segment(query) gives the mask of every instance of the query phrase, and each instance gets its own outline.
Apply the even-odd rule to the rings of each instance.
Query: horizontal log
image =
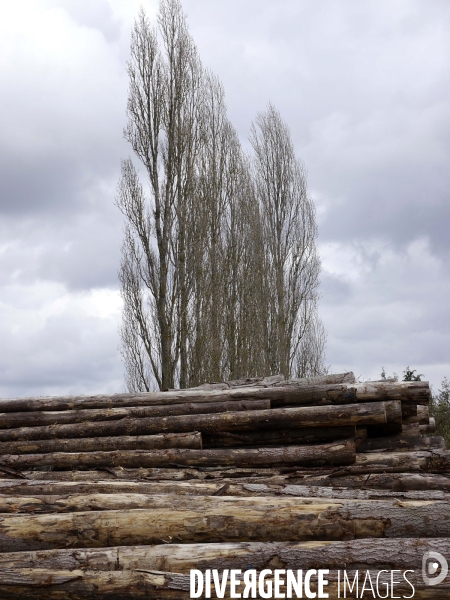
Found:
[[[341,383],[324,385],[296,384],[296,382],[287,382],[275,387],[245,387],[229,389],[208,390],[202,388],[161,392],[88,396],[44,397],[0,399],[0,412],[45,411],[62,411],[76,409],[101,409],[125,407],[150,406],[181,404],[186,402],[205,403],[211,402],[260,399],[270,399],[274,406],[299,405],[313,405],[344,404],[352,402],[403,400],[417,404],[429,403],[430,394],[428,382],[403,382],[399,383],[369,382],[361,384]]]
[[[0,594],[2,599],[12,599],[23,598],[27,600],[98,600],[102,598],[109,600],[134,600],[138,598],[161,600],[177,600],[190,598],[189,587],[189,575],[184,575],[173,573],[144,572],[139,570],[129,571],[96,571],[64,570],[58,571],[42,569],[13,569],[0,570]]]
[[[58,494],[17,496],[0,495],[0,514],[47,514],[75,512],[166,508],[168,502],[173,502],[173,493],[161,494],[161,489],[170,487],[160,483],[158,492],[150,493],[125,492],[101,493],[92,491],[86,494],[78,494],[62,495]],[[433,500],[448,501],[448,495],[437,494],[432,498],[428,496],[429,492],[411,492],[411,497],[401,493],[381,491],[377,493],[365,491],[348,490],[291,485],[281,486],[262,484],[241,484],[229,483],[220,487],[216,484],[198,484],[179,483],[170,485],[171,489],[176,489],[176,495],[191,497],[188,502],[196,502],[192,497],[199,497],[198,502],[203,502],[204,494],[199,494],[199,488],[209,496],[215,496],[237,498],[252,498],[281,496],[297,498],[299,503],[304,504],[306,498],[315,504],[326,503],[330,501],[386,500],[397,498],[401,501],[412,500]],[[216,488],[217,492],[211,493],[211,488]]]
[[[0,465],[20,469],[50,465],[57,469],[66,469],[83,466],[88,467],[114,467],[120,465],[124,467],[155,467],[181,465],[204,466],[226,466],[230,465],[239,467],[299,465],[311,466],[318,465],[346,465],[355,462],[355,445],[353,440],[310,446],[273,447],[256,449],[249,448],[211,449],[200,450],[182,449],[120,451],[108,452],[61,453],[12,455],[4,455],[0,457]]]
[[[426,552],[435,551],[445,556],[450,556],[450,540],[441,538],[425,539],[402,539],[401,544],[395,539],[373,539],[368,539],[328,542],[250,542],[203,544],[178,544],[128,547],[124,546],[89,549],[64,549],[0,554],[0,568],[74,570],[124,571],[137,569],[163,571],[167,569],[173,572],[188,574],[191,569],[197,569],[203,572],[207,569],[245,569],[245,565],[251,565],[259,572],[269,565],[277,565],[285,569],[311,569],[319,567],[326,569],[355,569],[368,570],[383,566],[386,570],[422,569],[422,557]]]
[[[0,429],[5,429],[21,427],[33,427],[47,425],[80,423],[104,421],[115,421],[126,418],[145,418],[194,414],[202,414],[256,410],[265,410],[270,409],[270,399],[254,399],[252,400],[238,400],[226,402],[190,403],[167,405],[127,407],[117,408],[53,411],[36,411],[9,413],[0,413]]]
[[[395,452],[408,451],[417,451],[433,449],[440,449],[445,450],[446,446],[444,438],[439,436],[431,437],[425,437],[419,436],[417,437],[401,435],[381,438],[367,438],[357,443],[357,453],[377,452],[386,450]]]
[[[353,372],[346,372],[339,374],[330,374],[307,378],[298,378],[287,380],[280,374],[266,377],[246,378],[217,383],[205,383],[194,388],[187,388],[190,390],[207,390],[224,389],[248,387],[282,387],[303,386],[309,387],[313,385],[322,385],[344,383],[355,383],[355,377]]]
[[[111,600],[131,600],[137,598],[147,598],[181,600],[186,600],[191,597],[189,590],[190,578],[189,574],[173,573],[162,571],[57,571],[53,572],[45,569],[5,569],[0,575],[0,590],[3,598],[9,599],[24,598],[31,600],[36,598],[50,600],[106,599]],[[446,580],[433,588],[425,585],[420,573],[412,572],[403,575],[401,571],[397,573],[383,572],[378,576],[378,569],[363,571],[347,571],[349,582],[344,593],[343,573],[333,570],[327,573],[323,590],[330,600],[341,598],[374,598],[375,589],[379,589],[380,594],[389,593],[395,594],[391,598],[410,598],[414,595],[415,600],[448,600],[450,596],[450,583]],[[210,598],[230,598],[231,591],[229,573],[222,594],[217,596],[213,585]],[[308,583],[313,599],[320,593],[315,572]],[[246,587],[242,573],[240,580],[233,593],[237,593],[239,598],[245,594]],[[265,586],[270,585],[270,589],[274,589],[275,582],[272,568],[270,575],[264,578]],[[279,587],[281,599],[287,597],[288,590],[284,579]],[[256,584],[252,598],[267,598],[267,590],[262,596]],[[359,589],[348,590],[355,578],[358,578]]]
[[[28,480],[32,481],[39,480],[54,481],[97,481],[110,480],[115,481],[119,480],[128,481],[177,481],[233,478],[249,479],[263,477],[272,477],[288,473],[296,473],[299,468],[294,466],[274,468],[243,467],[239,468],[231,467],[196,467],[141,468],[125,468],[120,467],[100,467],[93,470],[76,470],[56,471],[49,467],[44,467],[34,470],[15,471],[7,468],[8,473],[4,473],[0,481],[12,478],[11,472],[21,476],[16,481]],[[306,469],[308,473],[313,472],[310,467]]]
[[[420,425],[419,424],[419,429],[421,434],[434,434],[436,431],[436,422],[434,417],[430,417],[429,420],[428,424]]]
[[[420,425],[429,425],[429,410],[428,406],[421,405],[417,405],[417,414],[409,416],[403,418],[403,422],[408,424],[417,423]]]
[[[435,449],[431,449],[427,451],[403,452],[398,452],[362,453],[357,455],[355,464],[349,467],[355,467],[355,473],[359,469],[375,472],[375,470],[384,467],[386,471],[390,469],[394,472],[411,471],[450,471],[450,452],[443,450]]]
[[[330,385],[320,385],[299,389],[297,393],[293,391],[280,398],[272,397],[272,406],[277,407],[295,405],[306,405],[345,404],[353,402],[364,402],[398,400],[408,404],[417,405],[428,405],[430,397],[429,382],[397,382],[393,383],[379,382],[366,382],[364,383],[346,383]]]
[[[5,569],[0,575],[0,591],[4,599],[26,598],[30,600],[43,598],[47,600],[98,600],[102,598],[110,600],[131,600],[137,598],[184,600],[191,598],[189,590],[190,576],[186,574],[152,571],[67,571],[63,570],[54,572],[43,569]],[[446,580],[433,588],[425,585],[420,573],[410,572],[403,575],[401,571],[397,573],[383,572],[379,575],[379,569],[363,571],[346,571],[349,581],[344,593],[343,575],[341,571],[330,570],[327,574],[323,590],[329,600],[336,600],[343,597],[352,598],[373,598],[377,584],[381,594],[392,593],[394,598],[409,598],[413,595],[416,600],[448,600],[450,596],[450,583]],[[210,598],[231,597],[230,579],[228,572],[223,593],[217,596],[213,585]],[[314,598],[322,591],[318,589],[317,574],[315,572],[309,582],[309,590]],[[245,595],[246,586],[242,576],[233,593],[238,593],[237,598]],[[265,586],[270,585],[270,590],[275,588],[273,569],[265,579]],[[278,597],[286,598],[289,593],[284,577]],[[253,598],[267,598],[267,590],[262,596],[256,584]],[[348,588],[357,577],[359,589],[355,587],[351,593]]]
[[[237,483],[231,479],[213,482],[174,482],[140,483],[136,482],[62,483],[41,484],[32,488],[21,488],[0,494],[0,513],[24,513],[28,514],[78,512],[101,510],[115,510],[145,508],[154,508],[168,501],[160,497],[176,495],[187,496],[253,497],[268,496],[310,498],[316,503],[331,500],[381,500],[388,499],[411,500],[450,500],[450,494],[440,491],[427,491],[394,492],[390,490],[367,490],[338,488],[291,484],[287,481],[283,486],[278,483]],[[160,504],[155,505],[155,497]]]
[[[390,401],[336,406],[300,407],[271,410],[259,410],[213,414],[185,415],[153,418],[125,419],[118,421],[17,428],[0,430],[0,442],[11,441],[24,441],[42,439],[56,439],[87,437],[125,435],[146,435],[167,432],[178,433],[196,431],[207,433],[231,431],[309,427],[366,425],[393,422],[401,423],[401,401]]]
[[[113,451],[126,450],[141,450],[179,448],[202,449],[202,435],[196,431],[190,433],[172,433],[143,436],[111,436],[96,438],[64,439],[52,439],[6,442],[0,442],[0,456],[10,454],[28,454],[62,452],[74,453],[79,452]]]
[[[277,541],[340,540],[370,538],[450,538],[449,503],[440,501],[378,500],[319,500],[281,497],[194,497],[174,495],[154,497],[158,508],[146,509],[97,511],[36,515],[2,515],[0,523],[0,551],[5,552],[59,548],[103,547],[110,545],[142,545],[165,543],[172,540],[187,543],[238,541]]]
[[[275,431],[266,430],[254,432],[250,431],[244,432],[221,432],[210,434],[203,434],[202,438],[203,448],[219,448],[249,446],[294,445],[331,441],[352,438],[356,436],[355,426],[344,426],[342,427],[323,427],[273,430]]]

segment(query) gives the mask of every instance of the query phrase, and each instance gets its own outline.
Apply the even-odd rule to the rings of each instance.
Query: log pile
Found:
[[[280,376],[206,385],[188,390],[106,396],[0,399],[0,598],[78,599],[189,598],[189,570],[239,570],[290,569],[327,569],[329,598],[343,597],[340,579],[342,570],[376,574],[379,570],[413,571],[414,598],[450,598],[450,576],[434,587],[426,586],[422,577],[422,555],[435,551],[450,559],[450,456],[443,439],[434,435],[434,424],[428,413],[430,394],[428,382],[355,382],[352,372],[307,380],[284,381]],[[411,587],[403,581],[396,590],[397,596],[410,595]],[[370,591],[362,595],[346,590],[346,597],[374,597]]]

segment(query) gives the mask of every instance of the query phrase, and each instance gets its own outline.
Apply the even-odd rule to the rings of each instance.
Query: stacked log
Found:
[[[341,573],[392,571],[413,571],[414,598],[450,598],[450,577],[429,590],[421,575],[423,554],[431,551],[450,557],[450,455],[442,438],[433,435],[435,425],[428,412],[430,393],[428,382],[355,382],[352,372],[307,380],[286,380],[278,376],[204,385],[193,389],[151,393],[47,398],[21,398],[0,400],[0,598],[190,598],[189,570],[217,569],[222,575],[231,569],[322,569],[327,571],[329,598],[341,597]],[[411,589],[404,581],[396,590],[399,597],[410,595]],[[356,594],[347,590],[347,597],[374,597]]]

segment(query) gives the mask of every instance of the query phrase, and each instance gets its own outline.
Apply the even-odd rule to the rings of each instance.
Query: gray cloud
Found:
[[[445,374],[450,374],[448,298],[450,251],[447,229],[450,218],[450,75],[448,71],[450,6],[446,0],[368,0],[356,3],[352,0],[281,0],[275,4],[266,0],[215,2],[208,0],[182,1],[204,64],[223,80],[230,115],[246,148],[246,138],[252,118],[272,100],[290,125],[297,150],[307,166],[310,191],[317,204],[323,265],[321,310],[329,336],[328,360],[333,370],[352,368],[365,377],[378,377],[381,367],[401,373],[407,363],[425,373],[436,385]],[[0,265],[0,391],[1,395],[102,391],[122,388],[117,329],[120,319],[117,278],[123,221],[113,203],[121,159],[131,152],[122,137],[127,89],[125,62],[128,57],[130,30],[141,0],[47,0],[37,3],[26,0],[0,7]],[[145,3],[150,16],[154,18],[157,0]]]

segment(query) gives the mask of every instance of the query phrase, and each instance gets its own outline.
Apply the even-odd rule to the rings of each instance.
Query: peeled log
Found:
[[[376,452],[387,450],[395,452],[410,451],[417,451],[433,449],[440,449],[445,450],[446,446],[444,438],[439,436],[433,437],[424,437],[420,436],[416,437],[410,436],[401,435],[392,437],[378,438],[367,438],[358,443],[357,448],[357,453]]]
[[[315,502],[311,499],[260,497],[242,498],[228,497],[159,496],[162,507],[151,509],[119,510],[80,512],[44,515],[2,515],[0,523],[0,552],[6,552],[60,548],[89,548],[120,545],[158,544],[173,540],[190,543],[237,541],[277,541],[342,540],[366,538],[450,538],[449,502],[425,501],[374,500],[368,501],[332,500]]]
[[[342,427],[326,427],[304,428],[269,431],[245,432],[220,432],[212,434],[203,434],[202,441],[204,448],[216,448],[250,446],[260,446],[301,444],[323,442],[352,438],[356,436],[355,426],[344,426]]]
[[[0,457],[0,465],[18,469],[24,469],[49,465],[60,470],[83,466],[88,467],[155,467],[181,465],[204,466],[225,466],[229,465],[240,467],[299,465],[311,466],[318,465],[347,465],[355,462],[355,445],[353,439],[341,442],[311,446],[296,446],[253,449],[249,448],[196,450],[186,449],[175,449],[140,451],[89,452],[83,453],[61,453],[14,455],[5,455]]]
[[[249,410],[263,410],[270,409],[270,399],[239,400],[226,402],[190,403],[156,406],[144,406],[115,408],[55,411],[41,411],[10,413],[0,413],[0,429],[36,426],[104,421],[115,421],[126,418],[144,418],[193,414],[202,414]]]
[[[178,433],[196,431],[207,433],[230,431],[308,427],[367,425],[394,422],[401,423],[401,401],[391,401],[335,406],[301,407],[267,410],[259,410],[213,414],[185,415],[153,418],[125,419],[118,421],[17,428],[0,430],[0,441],[16,441],[59,438],[70,438],[123,435],[144,435],[167,432]]]
[[[162,571],[166,569],[178,573],[189,573],[190,569],[245,569],[244,565],[250,565],[259,571],[265,568],[302,569],[324,568],[333,569],[345,568],[351,570],[358,568],[362,570],[380,568],[389,570],[400,569],[412,569],[421,570],[423,553],[434,550],[445,556],[450,556],[450,539],[429,539],[402,539],[400,545],[396,539],[367,539],[342,541],[286,542],[251,542],[204,544],[178,544],[129,547],[125,546],[90,549],[64,549],[0,554],[0,568],[74,570],[126,571],[138,569]]]
[[[65,452],[69,453],[80,452],[112,451],[125,450],[138,450],[180,448],[202,449],[202,435],[196,431],[191,433],[161,434],[146,436],[124,436],[74,439],[53,439],[6,442],[0,442],[0,456],[11,454],[20,454],[43,453]]]
[[[46,397],[0,399],[0,412],[47,411],[61,411],[73,409],[97,409],[181,404],[191,402],[199,403],[225,401],[267,399],[273,401],[273,406],[298,405],[313,405],[344,404],[352,402],[403,400],[420,404],[429,402],[430,392],[428,382],[403,382],[399,383],[369,382],[362,384],[346,383],[326,385],[312,385],[291,381],[271,387],[247,387],[227,389],[211,390],[201,388],[163,392],[86,396]]]

